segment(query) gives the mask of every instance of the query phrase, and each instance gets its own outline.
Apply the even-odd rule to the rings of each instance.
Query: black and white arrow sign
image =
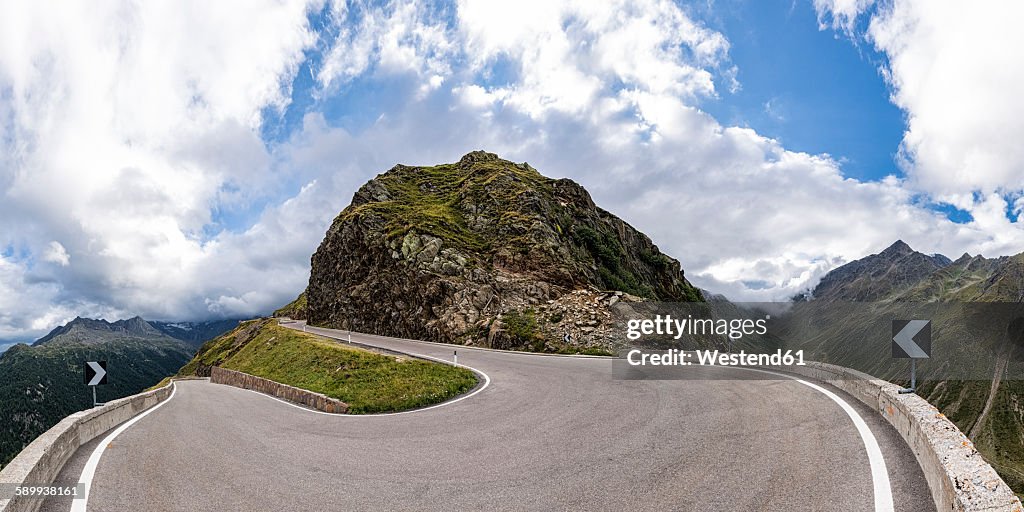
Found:
[[[929,358],[931,350],[931,323],[927,320],[892,320],[892,358]]]
[[[85,376],[84,380],[86,384],[90,386],[103,385],[107,383],[107,369],[106,371],[107,361],[101,361],[95,362],[91,361],[85,363],[84,369],[85,371]]]

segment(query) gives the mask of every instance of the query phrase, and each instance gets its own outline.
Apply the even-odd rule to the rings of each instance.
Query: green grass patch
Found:
[[[344,345],[313,335],[281,327],[270,321],[258,321],[254,329],[251,321],[234,332],[212,341],[197,356],[195,365],[217,366],[250,374],[326,395],[347,402],[352,414],[393,412],[426,406],[442,402],[471,390],[478,383],[475,374],[467,369],[415,359],[382,354]]]
[[[658,299],[656,293],[647,285],[642,282],[621,263],[626,260],[626,251],[620,241],[610,233],[596,231],[588,226],[578,225],[573,228],[572,235],[573,239],[588,250],[598,267],[598,275],[606,289],[620,290],[632,294],[651,299]],[[647,257],[652,261],[657,259],[653,254]]]
[[[348,208],[339,215],[339,220],[348,220],[364,216],[377,216],[385,221],[385,229],[389,239],[401,238],[410,232],[424,233],[441,238],[449,245],[472,252],[490,252],[492,248],[482,236],[469,228],[460,204],[468,197],[474,197],[478,202],[489,204],[494,200],[507,201],[524,192],[531,190],[542,190],[550,181],[535,170],[498,161],[480,161],[467,168],[459,164],[447,164],[425,167],[404,167],[396,169],[378,178],[391,194],[390,200],[368,203]],[[512,212],[513,218],[502,218],[501,222],[532,222],[534,218]],[[513,178],[500,186],[491,186],[495,179],[509,176]]]
[[[616,353],[606,349],[600,348],[590,347],[570,353],[576,354],[587,355],[600,356],[613,357],[617,355]]]
[[[293,319],[303,320],[307,318],[307,310],[308,306],[307,295],[304,290],[295,300],[285,306],[274,311],[273,316],[276,317],[287,317]]]
[[[543,352],[545,347],[545,341],[539,327],[535,312],[531,308],[521,312],[514,310],[505,313],[502,318],[507,333],[512,340],[519,346],[527,346],[532,350],[538,352]]]

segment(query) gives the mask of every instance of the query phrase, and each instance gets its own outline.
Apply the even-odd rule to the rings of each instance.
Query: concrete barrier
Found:
[[[283,384],[267,379],[236,371],[217,367],[211,367],[211,382],[252,390],[310,407],[325,412],[342,414],[348,412],[348,404],[322,394]]]
[[[0,471],[0,484],[41,485],[51,485],[66,463],[81,446],[114,427],[132,418],[171,396],[173,382],[161,388],[112,401],[103,405],[69,415],[29,444],[5,467]],[[9,499],[0,499],[0,512],[35,512],[43,503],[42,499],[13,496]]]
[[[825,363],[810,362],[805,366],[786,366],[784,371],[828,383],[846,392],[878,412],[898,431],[913,451],[924,473],[937,509],[942,512],[993,512],[997,511],[1020,512],[1024,510],[1019,499],[975,448],[969,438],[960,431],[956,425],[925,400],[915,394],[899,394],[899,386],[858,371]]]

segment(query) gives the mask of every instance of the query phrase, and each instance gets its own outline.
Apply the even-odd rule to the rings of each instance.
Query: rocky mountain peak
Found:
[[[112,325],[123,330],[128,333],[140,336],[162,335],[162,333],[146,321],[140,316],[136,316],[130,319],[114,322]]]
[[[46,344],[69,342],[76,343],[97,344],[120,338],[169,338],[155,328],[139,316],[125,320],[119,320],[111,323],[105,320],[85,318],[79,316],[66,324],[58,327],[37,341],[32,346],[38,346]]]
[[[587,191],[572,180],[547,178],[525,163],[514,163],[482,151],[471,152],[452,164],[420,167],[399,165],[367,182],[357,191],[351,204],[336,218],[314,256],[306,301],[310,323],[439,341],[508,346],[548,343],[550,349],[554,340],[586,338],[583,326],[596,332],[604,311],[582,312],[586,319],[563,319],[586,294],[591,303],[623,296],[668,301],[702,300],[701,293],[686,280],[678,261],[662,253],[648,237],[596,205]]]
[[[843,265],[827,273],[811,293],[817,299],[851,301],[874,301],[898,291],[910,289],[950,263],[949,258],[939,254],[927,255],[914,250],[902,240],[898,240],[883,251]]]
[[[916,252],[907,244],[901,240],[898,240],[881,252],[879,255],[891,257],[902,257]]]
[[[501,159],[495,154],[480,150],[476,150],[466,154],[460,159],[459,163],[463,165],[469,165],[476,162],[493,161],[498,161]]]

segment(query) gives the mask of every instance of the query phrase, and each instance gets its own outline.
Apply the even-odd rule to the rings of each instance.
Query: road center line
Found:
[[[158,409],[172,400],[176,392],[176,386],[174,381],[171,381],[172,393],[167,399],[159,403],[124,423],[102,440],[99,445],[95,448],[86,463],[79,480],[80,483],[84,484],[84,496],[80,499],[72,500],[71,512],[85,512],[87,509],[88,501],[92,483],[100,460],[105,450],[114,439],[141,419]]]
[[[828,397],[840,406],[852,420],[864,444],[868,457],[872,476],[875,510],[877,512],[894,512],[894,504],[887,467],[883,455],[876,439],[867,424],[855,409],[839,396],[823,387],[796,377],[778,372],[744,367],[740,369],[777,375],[789,378],[814,389]]]

